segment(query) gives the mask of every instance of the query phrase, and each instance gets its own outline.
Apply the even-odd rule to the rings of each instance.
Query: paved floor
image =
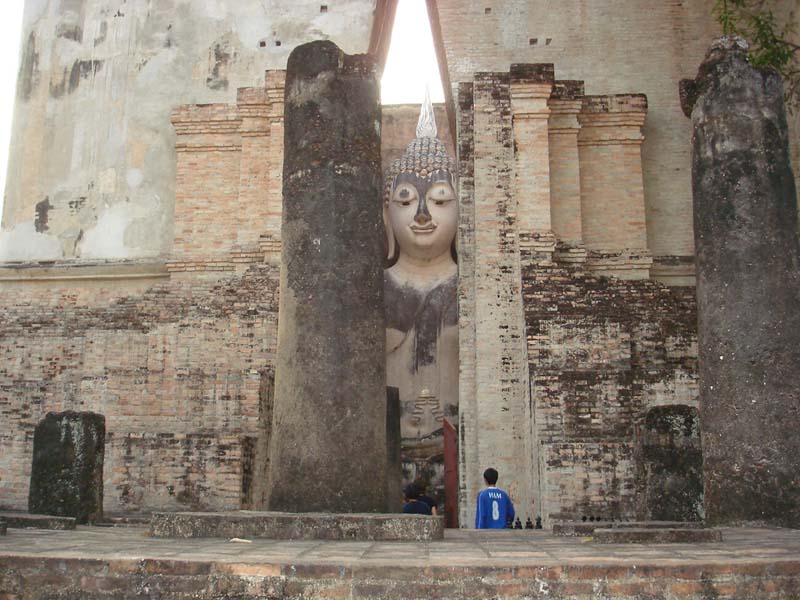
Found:
[[[304,563],[347,565],[448,566],[543,566],[603,564],[634,565],[673,565],[705,563],[769,563],[800,560],[800,531],[784,529],[724,529],[722,543],[649,545],[643,544],[597,544],[582,538],[555,537],[547,531],[499,531],[449,530],[444,541],[419,542],[280,541],[257,539],[248,544],[219,539],[157,539],[148,537],[145,527],[119,527],[111,528],[79,527],[73,531],[64,531],[9,529],[7,536],[0,536],[0,558],[9,556],[72,559],[157,559],[282,565]]]

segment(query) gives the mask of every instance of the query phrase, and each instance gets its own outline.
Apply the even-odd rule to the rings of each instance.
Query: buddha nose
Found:
[[[419,201],[416,213],[414,217],[415,222],[421,225],[425,225],[429,223],[432,219],[432,218],[428,210],[426,201],[423,196]]]

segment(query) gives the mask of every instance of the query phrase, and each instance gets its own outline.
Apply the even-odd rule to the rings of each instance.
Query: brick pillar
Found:
[[[549,127],[550,193],[552,228],[557,240],[556,258],[558,262],[579,263],[586,261],[586,251],[583,245],[583,238],[581,214],[581,196],[578,139],[580,128],[578,117],[582,107],[582,97],[584,93],[583,81],[556,81],[549,103],[550,110]]]
[[[550,173],[548,122],[550,114],[548,103],[553,88],[554,68],[552,64],[516,64],[511,66],[511,80],[510,91],[513,120],[513,141],[515,149],[515,180],[514,193],[517,205],[517,227],[523,260],[551,261],[555,243],[551,216]]]
[[[470,83],[460,83],[458,89],[457,126],[459,180],[458,184],[459,206],[458,258],[459,266],[458,306],[459,310],[459,473],[459,523],[468,526],[474,522],[475,498],[474,494],[479,484],[477,443],[478,445],[476,379],[476,334],[475,311],[476,306],[475,253],[475,200],[474,177],[475,162],[474,131],[474,85]]]
[[[532,459],[527,350],[521,291],[520,250],[518,239],[514,145],[509,73],[477,73],[473,87],[474,149],[474,180],[468,172],[461,182],[462,230],[460,252],[460,296],[459,311],[461,353],[460,404],[464,411],[461,421],[463,442],[461,476],[466,505],[462,510],[462,523],[474,523],[475,497],[482,484],[482,471],[491,465],[500,471],[500,485],[510,493],[521,515],[532,515],[535,479]],[[464,167],[465,125],[469,123],[469,114],[461,117],[460,158]],[[469,220],[473,224],[474,239],[464,231]],[[460,98],[460,111],[469,111],[468,102]],[[465,198],[464,184],[468,191],[475,191],[471,198]]]
[[[270,107],[266,88],[243,88],[238,90],[237,104],[241,121],[241,159],[239,193],[239,212],[242,225],[236,233],[235,243],[244,253],[257,248],[258,242],[266,227],[268,208],[270,147],[271,148],[269,115]],[[256,226],[247,226],[252,222]]]
[[[266,230],[262,238],[262,247],[266,254],[267,262],[280,262],[281,242],[282,188],[284,145],[284,91],[286,74],[285,70],[269,70],[266,74],[266,91],[269,108],[268,116],[269,124],[269,143],[267,169],[267,207]]]
[[[602,275],[611,275],[625,279],[648,279],[652,258],[647,246],[647,239],[641,151],[643,136],[641,131],[647,110],[647,98],[642,94],[607,96],[585,96],[579,119],[581,129],[579,135],[582,229],[584,242],[589,254],[586,266],[589,270]]]
[[[180,106],[172,112],[172,121],[176,134],[175,232],[172,255],[167,268],[173,273],[194,273],[233,270],[233,264],[228,260],[242,225],[239,210],[240,166],[242,143],[240,130],[242,122],[236,106],[216,104]]]

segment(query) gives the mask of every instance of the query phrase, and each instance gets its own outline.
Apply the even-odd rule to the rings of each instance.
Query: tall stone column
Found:
[[[304,512],[384,512],[387,486],[385,331],[383,288],[383,238],[380,159],[380,111],[378,73],[373,59],[365,55],[347,56],[332,42],[315,42],[297,47],[289,57],[286,79],[281,288],[274,415],[270,452],[269,510]]]
[[[641,147],[643,139],[642,131],[647,109],[647,98],[641,94],[606,96],[585,96],[579,119],[581,126],[579,136],[582,230],[584,242],[589,254],[586,266],[589,270],[602,275],[612,275],[626,279],[648,279],[652,259],[647,243]]]
[[[762,522],[781,526],[800,527],[800,288],[796,193],[789,157],[787,124],[780,77],[774,71],[751,68],[746,59],[746,44],[740,38],[724,38],[713,44],[695,82],[682,82],[683,110],[690,111],[693,124],[693,187],[697,277],[700,396],[706,518],[712,523]]]
[[[546,262],[551,261],[556,242],[552,227],[548,120],[550,113],[548,102],[553,88],[554,74],[554,64],[513,64],[511,68],[511,79],[510,90],[515,150],[515,196],[517,200],[517,213],[520,249],[525,261],[538,257]]]

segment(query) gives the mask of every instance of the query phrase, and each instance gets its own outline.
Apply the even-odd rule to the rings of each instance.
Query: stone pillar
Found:
[[[800,528],[800,288],[796,193],[789,155],[787,123],[779,74],[751,67],[746,60],[746,44],[739,38],[724,38],[713,44],[696,80],[681,84],[685,110],[690,111],[693,124],[693,183],[697,281],[700,396],[706,518],[713,524],[758,522]]]
[[[612,275],[626,279],[648,279],[652,259],[647,243],[641,149],[643,139],[642,130],[647,109],[647,99],[643,94],[606,96],[585,96],[579,118],[581,129],[579,135],[582,229],[584,242],[589,254],[587,269],[602,275]]]
[[[511,83],[510,88],[515,154],[515,196],[517,200],[517,213],[520,249],[525,259],[538,258],[547,262],[551,261],[555,245],[551,215],[549,140],[548,133],[548,121],[550,113],[548,102],[553,88],[554,68],[552,64],[513,64],[511,68]]]
[[[556,258],[559,262],[574,263],[584,262],[586,258],[582,232],[580,172],[578,141],[580,126],[578,116],[581,110],[584,85],[582,81],[556,81],[549,103],[550,113],[549,123],[550,195],[552,227],[557,240]]]
[[[105,419],[103,415],[87,412],[69,412],[49,413],[36,427],[34,432],[32,464],[28,506],[31,513],[75,518],[78,524],[101,522],[103,517],[103,474],[105,431]]]
[[[296,47],[289,57],[286,82],[281,285],[274,413],[270,452],[269,509],[281,511],[378,512],[385,510],[387,483],[385,332],[383,285],[383,234],[381,196],[380,113],[378,74],[374,60],[366,55],[347,56],[332,42],[315,42]]]

